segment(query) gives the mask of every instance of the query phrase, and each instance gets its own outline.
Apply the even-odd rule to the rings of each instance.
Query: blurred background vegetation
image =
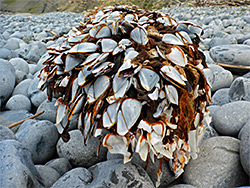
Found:
[[[132,4],[137,5],[141,8],[148,9],[152,10],[159,9],[166,7],[183,6],[198,6],[221,5],[237,6],[242,5],[250,5],[250,0],[228,0],[224,1],[220,0],[0,0],[0,11],[14,12],[33,13],[38,14],[47,12],[66,11],[75,12],[79,13],[87,11],[92,10],[96,7],[101,7],[109,5],[118,4]]]

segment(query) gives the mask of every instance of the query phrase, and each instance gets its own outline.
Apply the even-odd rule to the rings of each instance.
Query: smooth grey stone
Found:
[[[221,105],[219,106],[229,103],[229,88],[223,88],[218,90],[213,94],[213,95],[211,99],[212,103],[212,105]]]
[[[243,44],[245,45],[249,45],[250,47],[250,39],[248,39],[244,41]]]
[[[155,157],[155,162],[153,163],[151,158],[147,166],[147,163],[147,162],[142,161],[139,155],[140,154],[135,153],[134,152],[133,157],[131,162],[140,166],[144,169],[147,167],[146,173],[147,171],[147,173],[150,177],[152,181],[155,185],[156,187],[157,177],[157,172],[160,166],[160,160]],[[160,187],[165,187],[175,180],[175,176],[173,172],[171,170],[167,161],[163,159],[162,166],[162,176],[159,183],[160,183]]]
[[[250,46],[241,44],[233,44],[229,45],[226,45],[216,46],[210,49],[210,55],[212,59],[216,62],[223,63],[231,65],[238,65],[249,66],[250,64],[249,60],[250,58]]]
[[[246,185],[248,181],[248,177],[244,171],[240,163],[239,148],[240,150],[240,141],[232,137],[222,136],[217,137],[213,137],[205,140],[204,139],[200,147],[200,151],[197,159],[190,161],[186,167],[183,175],[183,179],[185,183],[200,187],[212,188],[213,187],[220,188],[241,186],[242,185]]]
[[[78,167],[71,170],[66,173],[55,182],[51,187],[52,188],[81,188],[85,186],[83,185],[90,184],[93,179],[92,173],[87,170],[87,169],[82,167]]]
[[[44,113],[37,117],[36,119],[44,120],[48,120],[54,123],[56,123],[56,111],[57,107],[55,105],[56,99],[53,98],[53,100],[51,102],[47,99],[42,102],[37,109],[36,113],[40,112],[40,111],[44,110]]]
[[[60,175],[61,176],[62,176],[67,172],[72,169],[72,165],[70,163],[68,159],[64,158],[55,158],[57,159],[53,159],[45,164],[45,165],[50,167],[56,170]]]
[[[244,41],[248,39],[250,39],[250,34],[246,35],[244,34],[234,34],[236,35],[232,35],[237,39],[237,43],[239,44],[243,44]]]
[[[19,94],[12,96],[7,102],[5,108],[9,110],[24,110],[31,111],[31,103],[28,97],[24,95],[20,94]]]
[[[20,128],[16,134],[17,139],[31,152],[33,161],[37,164],[40,163],[45,163],[50,160],[54,155],[56,152],[56,144],[59,138],[59,134],[58,133],[55,125],[49,121],[46,120],[40,121],[32,119],[33,120],[28,120],[21,124]]]
[[[11,125],[12,124],[25,119],[33,115],[33,114],[29,112],[26,110],[21,110],[15,111],[17,110],[12,110],[10,111],[5,111],[1,112],[0,110],[0,121],[2,125],[7,126]],[[14,132],[15,132],[19,129],[20,125],[18,125],[12,128],[10,129]]]
[[[98,163],[95,165],[90,167],[88,170],[92,173],[93,177],[93,181],[91,183],[83,185],[82,187],[84,188],[103,187],[103,186],[112,188],[121,187],[132,187],[151,188],[155,187],[148,175],[143,168],[138,165],[129,162],[125,164],[124,165],[123,160],[118,159],[116,160],[111,160],[103,162]]]
[[[29,73],[29,68],[28,64],[24,59],[20,58],[13,58],[8,61],[14,66],[15,70],[18,70],[23,72],[27,74]]]
[[[29,97],[32,103],[35,107],[38,107],[41,103],[47,99],[47,95],[46,90],[44,91],[42,91],[37,88],[39,81],[39,79],[36,75],[29,86],[28,91],[28,93]]]
[[[0,124],[0,141],[9,139],[13,139],[16,140],[16,137],[13,131],[10,130],[10,129],[5,126]]]
[[[6,48],[10,50],[14,50],[19,48],[20,46],[19,45],[19,41],[15,38],[10,38],[6,41],[8,42],[4,45],[4,48]]]
[[[240,158],[242,166],[246,173],[250,176],[250,144],[250,118],[247,123],[246,123],[242,129],[241,135],[240,136],[241,140],[240,147]]]
[[[0,172],[1,176],[0,187],[5,188],[23,187],[32,188],[37,188],[42,187],[40,183],[38,182],[42,182],[42,180],[33,163],[30,152],[19,142],[15,140],[4,140],[0,142]]]
[[[198,187],[188,184],[176,184],[178,185],[174,185],[167,188],[198,188]]]
[[[214,92],[219,89],[224,88],[229,88],[233,80],[233,76],[231,72],[226,70],[220,66],[215,64],[210,64],[209,67],[213,74],[213,80],[211,80],[212,82],[212,89],[211,87],[212,92]]]
[[[23,35],[22,34],[20,31],[15,31],[14,33],[9,36],[9,38],[17,38],[21,39]]]
[[[106,158],[107,149],[102,146],[100,148],[100,152],[98,157],[97,155],[97,151],[99,142],[100,142],[98,138],[91,136],[87,141],[86,145],[85,146],[83,136],[80,130],[71,130],[73,131],[69,131],[70,139],[69,141],[65,143],[62,139],[63,138],[60,138],[57,144],[57,152],[59,157],[62,157],[68,159],[72,165],[77,166],[89,167],[97,163],[97,162],[104,161]]]
[[[49,58],[50,56],[47,51],[45,54],[43,54],[37,63],[36,73],[38,71],[39,71],[44,67],[43,62]]]
[[[202,138],[204,140],[212,137],[219,136],[219,135],[216,130],[215,130],[213,126],[209,125],[206,125],[206,131]]]
[[[243,126],[250,118],[250,102],[246,101],[235,101],[237,102],[232,102],[224,105],[219,109],[216,112],[213,116],[213,120],[214,124],[215,127],[218,132],[224,135],[233,136],[237,136],[240,130]]]
[[[210,58],[209,51],[205,51],[203,52],[204,54],[206,59],[206,63],[209,64],[215,64],[215,63],[211,57]]]
[[[248,130],[250,125],[250,121],[249,119],[246,123],[241,129],[238,135],[238,139],[241,140],[241,137],[243,132]]]
[[[35,165],[36,168],[41,177],[41,178],[43,181],[45,188],[49,188],[60,178],[60,174],[54,169],[48,166],[42,165]]]
[[[1,59],[0,60],[0,97],[2,101],[2,102],[6,102],[11,94],[14,88],[15,84],[15,70],[12,64],[5,60]]]
[[[242,77],[237,77],[233,82],[230,87],[229,94],[229,99],[230,101],[234,101],[243,100],[250,101],[250,78]]]
[[[34,74],[37,72],[37,65],[35,64],[28,64],[29,68],[29,73],[33,75]]]
[[[25,57],[27,59],[33,62],[38,62],[41,56],[47,51],[46,49],[46,45],[44,43],[37,41],[32,43],[31,44],[30,51],[28,53]]]
[[[16,86],[13,91],[12,96],[19,94],[25,95],[25,96],[29,97],[28,93],[28,89],[32,81],[32,79],[26,79],[22,81],[17,85]]]
[[[13,57],[13,55],[12,53],[9,49],[5,48],[0,48],[0,58],[8,60],[6,59],[9,59]]]

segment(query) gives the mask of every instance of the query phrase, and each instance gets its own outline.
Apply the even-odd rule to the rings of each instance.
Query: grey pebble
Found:
[[[52,188],[67,188],[71,187],[74,188],[78,187],[79,188],[83,188],[85,184],[90,184],[93,179],[92,173],[87,170],[87,169],[82,167],[78,167],[71,170],[66,173],[55,182],[51,187]]]
[[[33,42],[29,45],[31,45],[30,50],[26,56],[24,57],[30,61],[34,62],[38,62],[41,56],[45,53],[46,53],[47,49],[46,51],[46,45],[42,42],[37,41]]]
[[[9,110],[24,110],[31,111],[31,103],[28,97],[24,95],[20,94],[17,94],[13,96],[7,101],[5,108]]]
[[[97,163],[97,162],[104,161],[106,158],[107,149],[102,146],[100,148],[100,152],[98,157],[97,155],[97,151],[99,142],[100,142],[98,138],[93,137],[90,137],[85,146],[83,136],[80,130],[71,130],[73,131],[69,131],[70,139],[69,141],[65,143],[62,139],[63,138],[60,138],[57,144],[57,152],[59,156],[68,159],[72,165],[77,166],[89,167]]]
[[[0,172],[1,176],[0,187],[4,188],[15,187],[22,187],[37,188],[42,187],[40,183],[42,180],[33,163],[30,152],[19,142],[15,140],[4,140],[0,142]]]
[[[250,78],[244,77],[237,77],[233,82],[230,87],[229,94],[229,99],[230,101],[234,101],[243,100],[250,101]]]
[[[47,162],[45,165],[50,167],[56,170],[60,175],[61,176],[62,176],[67,172],[72,169],[72,165],[70,163],[68,159],[64,158],[55,158],[57,159],[53,159]]]
[[[5,60],[1,59],[0,60],[0,97],[2,101],[3,102],[7,101],[13,90],[15,85],[15,70],[12,64]],[[1,55],[1,51],[0,53]]]
[[[31,119],[33,120],[28,120],[23,123],[16,134],[17,139],[31,152],[32,156],[32,158],[35,164],[40,163],[45,163],[50,160],[51,160],[54,155],[56,152],[56,144],[59,138],[59,135],[56,128],[54,124],[49,121],[45,120],[41,121],[35,120]]]
[[[51,102],[47,99],[42,102],[37,109],[36,113],[37,113],[43,110],[45,112],[36,118],[36,119],[43,120],[48,120],[54,123],[56,122],[56,111],[57,107],[55,105],[56,99],[53,98]]]
[[[32,79],[26,79],[22,81],[18,84],[16,86],[13,91],[12,96],[19,94],[26,95],[24,96],[29,97],[28,93],[28,89],[32,81]]]
[[[198,187],[188,184],[176,184],[178,185],[174,185],[167,188],[198,188]]]
[[[212,102],[211,105],[221,105],[219,106],[229,103],[229,88],[223,88],[218,90],[213,94],[213,95],[211,99]]]
[[[13,56],[12,52],[10,52],[12,51],[6,48],[0,48],[0,60],[2,58],[3,59],[7,59],[5,60],[12,58]]]
[[[22,80],[26,79],[29,72],[29,68],[28,64],[24,59],[20,58],[13,58],[8,61],[13,65],[15,69],[16,79],[16,84],[20,83]]]
[[[46,188],[50,188],[53,184],[54,183],[60,178],[60,174],[54,169],[48,166],[42,165],[35,165],[36,168],[41,177],[42,181],[43,179],[43,183],[45,187]]]
[[[243,44],[245,45],[249,45],[250,47],[250,39],[248,39],[244,41]]]
[[[246,101],[235,101],[237,102],[232,102],[224,105],[219,108],[213,116],[213,120],[214,124],[215,127],[218,132],[224,135],[233,136],[237,136],[240,130],[243,126],[250,118],[250,102]]]
[[[10,129],[5,126],[0,124],[0,141],[9,139],[13,139],[16,140],[16,137],[13,131],[10,130]]]
[[[230,187],[234,187],[244,185],[246,185],[248,181],[248,177],[244,171],[240,163],[240,157],[239,153],[240,145],[240,141],[232,137],[221,136],[217,137],[214,137],[204,140],[200,147],[200,150],[198,158],[190,161],[186,167],[183,175],[183,179],[185,183],[200,187],[212,188],[213,187],[219,188]]]
[[[242,132],[240,136],[241,141],[240,146],[240,158],[242,166],[249,177],[250,175],[250,143],[250,118],[249,120],[244,126],[242,129]]]

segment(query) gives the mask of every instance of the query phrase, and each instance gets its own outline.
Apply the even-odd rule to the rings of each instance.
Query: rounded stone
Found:
[[[14,66],[16,75],[16,79],[17,83],[19,83],[25,78],[26,78],[29,72],[29,68],[28,64],[24,59],[20,58],[12,58],[9,62]]]
[[[31,103],[29,99],[29,98],[24,95],[20,94],[19,94],[12,96],[7,102],[5,108],[9,110],[24,110],[31,111]]]
[[[13,90],[15,85],[15,70],[13,66],[8,61],[1,59],[0,60],[0,97],[2,101],[3,102],[7,101]]]
[[[242,132],[240,138],[241,138],[240,149],[240,158],[242,166],[249,177],[250,175],[250,143],[250,118],[249,120],[244,126],[242,129]]]
[[[43,181],[43,183],[47,188],[51,187],[54,183],[55,182],[60,178],[60,174],[54,169],[48,166],[42,165],[35,165],[35,166]]]
[[[229,103],[229,88],[223,88],[218,90],[213,94],[213,95],[211,99],[212,103],[212,105],[221,105],[219,106]]]
[[[4,45],[4,48],[6,48],[10,50],[14,50],[19,48],[20,47],[19,44],[19,40],[16,38],[10,38],[6,41],[8,42]]]
[[[250,57],[250,46],[241,44],[233,44],[229,45],[226,45],[216,46],[210,49],[210,55],[212,59],[216,62],[223,63],[231,65],[239,65],[248,66],[250,65],[249,61]]]
[[[93,179],[92,173],[87,170],[87,169],[82,167],[78,167],[71,170],[66,173],[55,182],[51,187],[52,188],[64,188],[75,187],[84,188],[84,185],[90,184]]]
[[[16,86],[13,91],[12,96],[19,94],[21,94],[27,97],[29,97],[28,93],[28,89],[32,81],[32,79],[26,79],[22,81],[17,85]]]
[[[215,127],[218,132],[224,135],[233,136],[237,136],[240,130],[243,126],[250,118],[250,102],[246,101],[235,101],[237,102],[232,102],[224,105],[219,109],[216,112],[213,116],[213,120],[214,124]]]
[[[167,187],[169,188],[198,188],[198,187],[188,184],[177,184],[175,185]]]
[[[193,185],[199,187],[214,187],[218,188],[231,187],[246,185],[248,181],[248,177],[244,171],[240,163],[239,148],[240,150],[240,141],[232,137],[220,136],[218,137],[214,137],[204,140],[200,147],[200,150],[198,158],[190,161],[186,167],[183,175],[183,179],[185,183]]]
[[[9,49],[5,48],[0,48],[0,58],[8,60],[7,59],[13,58],[11,57],[13,56],[11,51]]]
[[[48,120],[54,123],[56,122],[56,111],[57,107],[55,105],[56,99],[53,98],[53,100],[51,102],[47,99],[41,103],[37,109],[36,113],[37,113],[43,110],[45,112],[36,118],[37,119],[44,120]]]
[[[13,131],[12,131],[8,128],[7,127],[0,124],[0,141],[9,139],[13,139],[16,140],[16,137]]]
[[[211,89],[212,91],[213,92],[219,89],[224,88],[229,88],[233,80],[233,76],[231,72],[226,70],[220,66],[219,65],[211,64],[209,67],[213,74],[212,87]]]
[[[33,120],[28,120],[23,123],[16,134],[17,139],[31,152],[34,163],[44,163],[48,161],[53,157],[56,152],[56,144],[59,138],[59,134],[58,133],[55,125],[49,121],[45,120],[41,121],[35,120],[31,119]]]
[[[250,101],[250,78],[244,77],[237,77],[233,82],[230,87],[229,94],[229,99],[230,101],[234,101],[243,100]]]
[[[97,163],[98,162],[103,161],[106,159],[106,155],[107,149],[101,146],[99,156],[97,156],[97,150],[99,142],[100,142],[98,138],[93,137],[90,137],[85,146],[83,136],[80,130],[71,130],[73,131],[69,131],[70,139],[69,141],[65,143],[62,139],[63,138],[60,138],[57,144],[57,152],[59,156],[68,159],[72,165],[77,166],[89,167]]]
[[[111,160],[103,162],[97,163],[96,165],[92,166],[88,169],[92,174],[93,176],[93,181],[89,184],[82,187],[86,188],[97,187],[102,187],[103,185],[107,185],[107,187],[139,187],[144,188],[155,187],[153,183],[148,175],[144,169],[140,166],[132,163],[128,163],[124,164],[123,160],[118,159],[116,160]]]
[[[38,62],[40,58],[46,51],[46,45],[42,42],[36,41],[34,42],[33,42],[29,45],[31,45],[30,50],[26,56],[24,57],[30,61],[34,62]]]
[[[53,159],[45,164],[45,165],[50,167],[56,170],[60,175],[61,176],[62,176],[67,172],[72,169],[72,167],[68,159],[64,158],[55,158],[57,159]]]

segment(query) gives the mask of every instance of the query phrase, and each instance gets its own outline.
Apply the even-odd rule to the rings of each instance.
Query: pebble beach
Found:
[[[56,119],[55,97],[51,102],[47,99],[46,91],[40,91],[37,87],[39,80],[38,76],[45,60],[49,56],[47,50],[51,46],[55,46],[61,43],[72,27],[80,26],[79,22],[84,21],[84,15],[70,12],[57,12],[38,15],[26,14],[0,14],[0,175],[0,188],[21,187],[83,188],[102,187],[154,187],[157,179],[156,174],[159,167],[159,161],[150,162],[145,171],[146,163],[141,161],[136,154],[130,163],[123,164],[123,156],[111,154],[102,146],[98,157],[96,153],[99,142],[98,138],[91,137],[86,145],[84,144],[82,134],[78,128],[77,121],[70,122],[70,141],[66,143],[60,137],[55,125]],[[208,107],[212,120],[211,124],[207,125],[206,132],[201,144],[198,158],[189,162],[185,167],[183,175],[176,179],[166,163],[163,163],[163,172],[159,187],[184,188],[205,188],[250,187],[250,36],[250,6],[244,6],[240,7],[216,6],[208,7],[187,7],[165,8],[158,11],[166,13],[178,22],[191,22],[203,28],[204,32],[201,38],[199,49],[203,51],[207,64],[210,69],[208,76],[212,86],[212,94],[211,103]],[[45,113],[11,128],[7,126],[28,118],[41,111]]]

